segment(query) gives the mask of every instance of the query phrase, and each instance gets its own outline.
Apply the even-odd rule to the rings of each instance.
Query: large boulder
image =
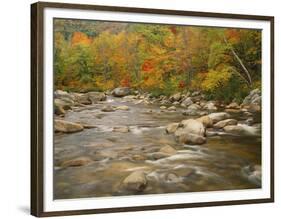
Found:
[[[224,120],[230,118],[230,115],[228,113],[224,112],[219,112],[217,113],[213,113],[209,114],[209,116],[213,121],[213,123],[216,123],[222,120]]]
[[[262,99],[261,96],[261,91],[259,89],[255,89],[253,90],[252,90],[248,96],[244,98],[246,99],[243,100],[242,106],[249,105],[259,105],[260,107]]]
[[[180,126],[175,133],[176,136],[180,135],[182,133],[189,133],[201,136],[205,136],[205,130],[206,130],[204,126],[201,122],[194,119],[188,119],[180,122],[179,126]]]
[[[90,92],[86,95],[88,95],[89,102],[90,101],[93,103],[100,101],[104,101],[106,100],[106,96],[105,93],[101,92]]]
[[[166,128],[166,133],[170,134],[175,132],[177,129],[179,125],[179,123],[170,123],[172,124],[168,124]]]
[[[126,96],[130,94],[130,88],[128,87],[119,87],[121,88],[116,88],[112,91],[112,95],[116,97],[122,97]]]
[[[186,133],[181,133],[177,138],[177,139],[179,143],[188,144],[204,144],[206,142],[206,138],[202,136],[190,133],[188,133],[184,132]]]
[[[202,116],[202,117],[195,119],[200,122],[207,128],[209,128],[213,126],[213,121],[210,117],[206,115],[207,116]]]
[[[142,171],[137,171],[132,173],[123,180],[122,184],[125,189],[130,190],[135,192],[139,192],[144,190],[147,184],[147,180],[144,172]]]
[[[78,132],[83,130],[83,126],[80,124],[67,121],[63,120],[55,120],[54,123],[55,132],[71,133]]]
[[[233,125],[237,125],[238,121],[234,119],[228,119],[220,121],[215,124],[214,123],[214,128],[216,128],[220,129],[226,127],[224,126]]]

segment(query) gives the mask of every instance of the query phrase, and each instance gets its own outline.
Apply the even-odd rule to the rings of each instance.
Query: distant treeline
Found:
[[[54,32],[55,47],[54,56],[55,84],[57,89],[77,91],[88,91],[93,90],[100,91],[109,90],[121,86],[131,87],[143,91],[151,92],[155,96],[163,94],[168,95],[179,91],[196,90],[201,90],[210,98],[230,101],[234,98],[240,100],[252,89],[260,86],[261,78],[261,31],[248,29],[218,28],[185,26],[127,23],[55,19]]]

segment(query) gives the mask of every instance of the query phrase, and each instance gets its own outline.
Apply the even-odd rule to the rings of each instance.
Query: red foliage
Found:
[[[230,40],[236,42],[240,40],[240,34],[239,30],[235,29],[227,29],[226,32],[226,37]]]
[[[142,65],[142,70],[146,72],[147,72],[153,69],[153,65],[151,61],[149,60],[148,60],[144,61],[144,63]]]
[[[170,26],[169,28],[172,33],[175,34],[177,33],[176,27],[174,26]]]
[[[184,88],[185,86],[185,82],[184,81],[180,81],[178,85],[179,88]]]
[[[131,83],[131,80],[129,76],[125,77],[124,79],[122,79],[120,83],[122,87],[130,87]]]

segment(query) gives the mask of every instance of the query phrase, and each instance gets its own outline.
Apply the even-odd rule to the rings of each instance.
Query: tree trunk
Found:
[[[249,86],[251,87],[252,85],[252,79],[250,74],[248,70],[245,65],[244,65],[242,61],[239,57],[237,53],[236,53],[232,47],[233,46],[229,46],[230,49],[232,53],[239,63],[244,71],[247,77],[247,78],[246,82],[247,81]],[[224,42],[228,45],[229,45],[226,38],[224,36]]]

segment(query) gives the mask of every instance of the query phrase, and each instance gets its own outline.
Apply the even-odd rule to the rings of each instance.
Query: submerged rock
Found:
[[[228,133],[236,135],[241,135],[256,136],[260,136],[260,127],[254,127],[246,125],[238,124],[240,125],[230,125],[226,126],[223,128],[226,133]]]
[[[164,153],[169,155],[173,155],[177,153],[177,151],[172,147],[168,145],[167,145],[163,147],[159,150],[159,152]]]
[[[118,126],[120,127],[115,127],[113,128],[113,132],[117,132],[126,133],[130,131],[129,128],[130,127],[124,126]]]
[[[116,110],[122,110],[126,111],[129,110],[129,107],[125,105],[121,105],[123,106],[118,106],[117,105]]]
[[[147,185],[147,182],[145,173],[142,171],[137,171],[132,173],[123,180],[122,185],[125,189],[130,190],[135,192],[139,192],[144,190]]]
[[[178,135],[177,139],[179,143],[190,144],[200,144],[198,145],[206,143],[206,138],[202,136],[194,134],[183,132]]]
[[[114,112],[115,110],[112,106],[108,105],[104,106],[103,107],[101,110],[101,111],[106,112]]]
[[[88,164],[92,162],[92,160],[90,158],[86,157],[80,157],[70,160],[65,161],[60,165],[63,167],[74,167],[83,166]]]
[[[77,123],[75,123],[63,120],[55,120],[54,122],[54,126],[55,132],[60,132],[69,133],[78,132],[83,130],[83,126]]]

